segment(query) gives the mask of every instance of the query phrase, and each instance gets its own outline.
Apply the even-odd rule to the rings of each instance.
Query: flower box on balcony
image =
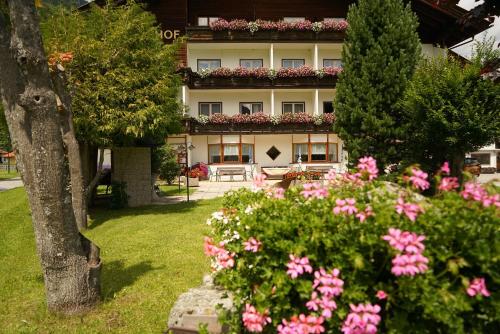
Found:
[[[301,31],[293,30],[287,31],[265,30],[260,30],[253,33],[246,30],[230,30],[214,31],[207,27],[189,27],[187,30],[189,41],[194,42],[219,41],[318,41],[341,42],[344,40],[345,34],[344,32],[331,31],[322,31],[318,32],[310,31]]]

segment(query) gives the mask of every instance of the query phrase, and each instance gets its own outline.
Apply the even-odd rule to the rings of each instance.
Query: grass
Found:
[[[160,196],[186,196],[187,194],[187,187],[181,185],[181,188],[179,192],[179,186],[177,185],[160,185],[159,187],[161,192]],[[190,187],[189,190],[190,195],[191,195],[196,191],[196,187]]]
[[[2,271],[0,278],[0,333],[162,333],[166,328],[166,323],[170,309],[178,296],[189,288],[200,284],[203,274],[209,271],[209,265],[202,252],[202,237],[209,231],[204,221],[210,213],[220,207],[220,199],[190,203],[119,210],[119,211],[102,210],[91,213],[93,220],[86,235],[101,247],[101,256],[103,261],[102,282],[103,303],[93,311],[83,317],[65,317],[49,314],[46,307],[42,274],[36,253],[32,226],[24,188],[19,188],[0,193],[0,202],[9,204],[0,206],[0,264]]]
[[[0,180],[5,180],[10,179],[15,177],[19,177],[19,173],[15,170],[15,166],[13,166],[11,172],[9,173],[8,174],[7,170],[0,170]]]

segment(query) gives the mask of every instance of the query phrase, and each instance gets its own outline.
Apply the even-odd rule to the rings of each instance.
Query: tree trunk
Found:
[[[71,98],[66,89],[67,82],[62,65],[58,64],[52,69],[52,81],[59,101],[58,108],[63,141],[67,150],[67,154],[71,179],[72,203],[76,221],[79,230],[85,230],[87,227],[87,209],[86,200],[83,183],[82,164],[78,142],[76,138],[73,125],[71,103]]]
[[[42,45],[38,19],[33,0],[8,0],[8,17],[0,16],[0,91],[9,129],[12,136],[19,168],[27,193],[31,211],[36,244],[44,277],[48,308],[52,311],[68,314],[80,313],[97,304],[100,298],[100,276],[101,262],[99,258],[99,249],[79,233],[75,220],[70,189],[68,162],[61,133],[55,93],[50,77],[47,61]]]
[[[458,178],[460,184],[464,183],[463,182],[463,172],[464,164],[465,152],[463,153],[459,152],[461,153],[455,153],[452,157],[450,174]]]
[[[103,172],[104,154],[104,149],[100,147],[99,152],[99,160],[96,173],[91,181],[90,181],[88,186],[86,190],[86,198],[88,203],[90,203],[91,202],[94,190],[96,188],[101,177]]]

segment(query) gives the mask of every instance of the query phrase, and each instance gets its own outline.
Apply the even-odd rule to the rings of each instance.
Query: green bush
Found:
[[[177,155],[174,149],[169,145],[165,145],[160,147],[154,148],[152,151],[152,171],[159,174],[162,179],[166,181],[170,185],[177,178],[180,172],[180,166],[177,161]]]
[[[211,255],[216,281],[234,294],[237,311],[225,317],[234,333],[248,332],[281,333],[374,333],[374,329],[384,333],[495,333],[500,327],[500,277],[499,264],[500,244],[499,191],[492,185],[487,189],[469,182],[464,190],[455,191],[453,185],[429,198],[424,197],[415,190],[415,186],[426,189],[426,175],[415,169],[400,179],[402,185],[376,180],[369,181],[365,174],[331,175],[325,185],[317,183],[290,188],[281,199],[281,192],[271,188],[251,191],[243,189],[226,195],[223,210],[215,213],[207,222],[213,229],[213,238],[205,238],[205,253]],[[320,287],[312,285],[320,275],[319,267],[329,272],[338,269],[329,279],[341,289],[328,298],[336,303],[331,316],[320,307],[317,311],[306,307],[315,291],[321,297]],[[390,229],[412,232],[405,240],[419,249],[396,250],[384,238]],[[418,262],[413,270],[413,275],[396,273],[394,259],[405,254],[411,256],[420,255]],[[361,303],[371,327],[349,327],[348,314],[353,323],[354,310],[360,311]],[[293,279],[287,272],[287,264],[291,263],[290,254],[302,259],[304,272]],[[449,185],[452,180],[439,173],[437,183]],[[478,286],[476,278],[484,278],[488,292]],[[355,199],[352,207],[342,199]],[[416,240],[417,236],[425,236],[425,240]],[[310,271],[304,258],[309,261]]]
[[[113,209],[119,209],[124,208],[128,206],[128,197],[129,197],[126,192],[126,186],[127,188],[126,182],[116,182],[116,181],[111,183],[111,193],[110,208]]]

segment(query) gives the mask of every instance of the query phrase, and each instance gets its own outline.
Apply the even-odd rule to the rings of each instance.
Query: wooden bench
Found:
[[[328,173],[333,167],[329,165],[325,166],[306,166],[306,171],[309,172],[320,172],[324,174],[328,174]]]
[[[243,176],[243,180],[247,182],[247,173],[245,167],[219,167],[217,168],[216,177],[216,181],[221,181],[221,177],[224,176],[230,176],[230,181],[234,181],[234,177],[235,175],[239,175]]]

